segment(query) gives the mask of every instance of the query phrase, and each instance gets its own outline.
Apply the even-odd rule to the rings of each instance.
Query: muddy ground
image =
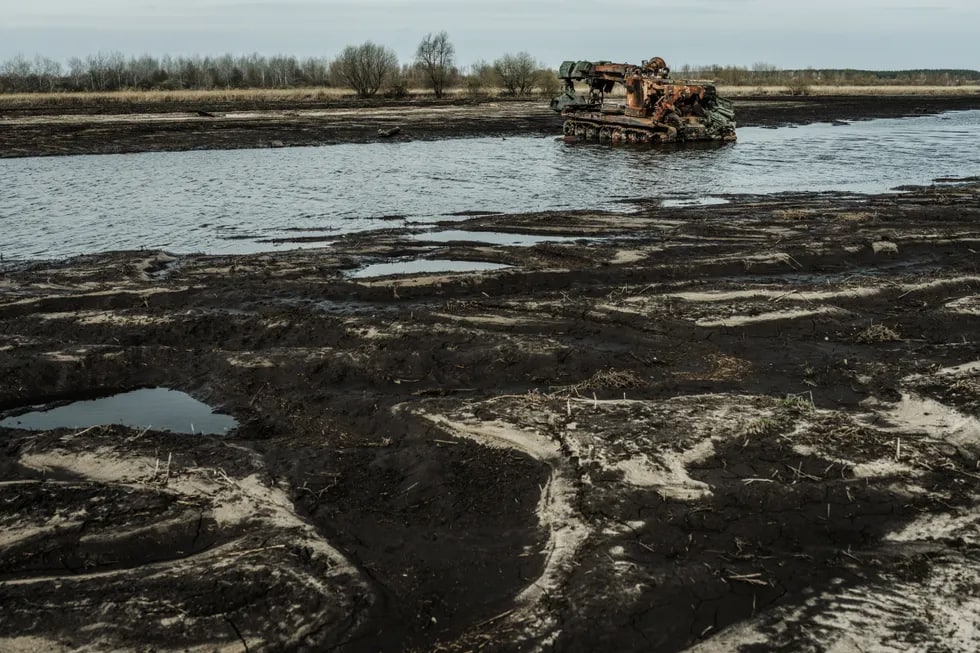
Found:
[[[980,637],[980,183],[947,182],[897,195],[810,194],[731,198],[727,205],[665,208],[651,201],[623,214],[591,212],[477,216],[445,228],[575,236],[574,240],[523,247],[417,240],[401,229],[345,236],[328,248],[243,256],[176,255],[147,251],[105,253],[58,262],[6,263],[0,278],[0,410],[8,412],[143,387],[177,388],[236,417],[242,425],[228,437],[181,435],[116,426],[34,432],[0,428],[0,651],[316,651],[615,651],[969,651]],[[482,272],[355,278],[348,273],[370,263],[415,258],[487,261],[512,267]]]
[[[175,256],[161,252],[121,252],[46,263],[6,264],[0,277],[0,411],[157,385],[183,390],[234,415],[243,425],[227,439],[110,427],[42,432],[0,429],[0,650],[700,650],[971,650],[980,632],[980,538],[977,508],[980,400],[977,183],[945,183],[899,196],[810,195],[736,198],[723,207],[663,208],[651,202],[628,214],[568,213],[484,216],[445,227],[573,236],[578,240],[519,248],[417,241],[401,230],[348,236],[329,248],[253,256]],[[400,138],[557,133],[561,121],[539,103],[205,107],[207,117],[154,105],[125,116],[92,108],[72,113],[42,107],[3,113],[0,156],[371,142],[379,129],[401,126]],[[742,126],[899,116],[978,106],[976,97],[739,99]],[[502,271],[353,280],[347,273],[365,264],[422,257],[511,264]]]
[[[394,140],[433,139],[482,136],[560,135],[562,119],[548,108],[547,99],[530,102],[500,99],[496,101],[378,101],[239,102],[190,107],[185,103],[60,105],[0,106],[0,158],[72,154],[325,145],[340,143],[362,143],[389,140],[378,133],[400,128]],[[920,96],[767,96],[735,98],[739,126],[775,126],[823,121],[912,116],[936,112],[980,108],[980,95]]]

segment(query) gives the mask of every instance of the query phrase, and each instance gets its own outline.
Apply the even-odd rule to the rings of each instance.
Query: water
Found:
[[[637,198],[692,199],[735,193],[771,193],[783,191],[823,191],[882,192],[903,184],[927,184],[936,178],[980,175],[980,110],[931,116],[855,122],[844,126],[821,124],[781,129],[741,128],[735,145],[660,149],[565,144],[554,138],[487,138],[289,148],[33,158],[0,160],[0,252],[6,259],[53,258],[113,249],[160,248],[175,252],[241,253],[323,245],[261,242],[296,235],[296,229],[322,230],[334,234],[463,218],[458,213],[468,211],[524,212],[545,210],[604,209],[629,210],[623,201]]]
[[[504,269],[512,266],[487,262],[427,259],[416,259],[374,264],[354,271],[347,275],[353,278],[367,278],[394,275],[425,273],[456,272],[465,272]]]
[[[177,433],[223,435],[239,425],[231,416],[213,413],[210,407],[181,392],[162,388],[152,388],[133,391],[93,400],[80,401],[48,410],[25,413],[0,420],[1,427],[29,430],[47,430],[59,428],[85,428],[98,425],[118,424],[134,428],[149,428]]]
[[[694,206],[702,206],[723,205],[729,203],[728,199],[708,196],[704,197],[669,199],[664,199],[661,205],[667,208],[673,207]]]
[[[514,233],[458,230],[442,230],[416,234],[414,238],[421,241],[446,243],[459,242],[474,242],[510,246],[530,246],[541,243],[585,240],[581,237],[546,236]]]

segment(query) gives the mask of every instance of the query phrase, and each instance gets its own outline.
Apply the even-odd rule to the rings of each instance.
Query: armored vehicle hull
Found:
[[[559,76],[564,82],[564,92],[552,100],[551,107],[565,118],[564,133],[568,139],[605,140],[615,142],[658,143],[736,140],[733,102],[718,96],[714,85],[707,82],[673,80],[663,59],[656,57],[639,66],[606,62],[566,61],[561,66]],[[605,97],[619,85],[625,88],[625,97],[611,98]],[[586,93],[578,93],[576,81],[589,87]]]

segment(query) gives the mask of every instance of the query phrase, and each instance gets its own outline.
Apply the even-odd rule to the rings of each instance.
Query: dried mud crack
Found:
[[[42,431],[0,428],[0,650],[325,650],[966,651],[980,629],[980,344],[977,339],[980,310],[980,184],[948,183],[885,196],[811,194],[729,198],[729,204],[705,207],[639,206],[636,212],[477,216],[447,228],[569,235],[580,239],[517,248],[420,240],[402,229],[342,236],[331,247],[262,255],[214,256],[120,251],[53,262],[5,263],[0,280],[0,411],[12,412],[143,387],[176,388],[235,416],[241,426],[228,437],[184,435],[116,426]],[[413,257],[495,262],[513,266],[495,271],[354,278],[347,273],[367,263]]]

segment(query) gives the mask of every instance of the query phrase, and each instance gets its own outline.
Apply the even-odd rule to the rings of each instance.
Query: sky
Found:
[[[945,68],[980,69],[980,0],[729,0],[189,0],[0,0],[0,62],[21,54],[29,59],[39,54],[65,63],[69,57],[116,51],[129,55],[207,55],[260,53],[332,58],[347,45],[372,41],[393,49],[404,64],[411,61],[419,41],[429,32],[447,31],[456,48],[457,64],[465,66],[480,60],[490,61],[506,53],[526,51],[547,66],[556,67],[565,59],[600,59],[635,63],[659,55],[672,66],[713,64],[751,66],[764,63],[783,68],[847,68],[876,69]]]

